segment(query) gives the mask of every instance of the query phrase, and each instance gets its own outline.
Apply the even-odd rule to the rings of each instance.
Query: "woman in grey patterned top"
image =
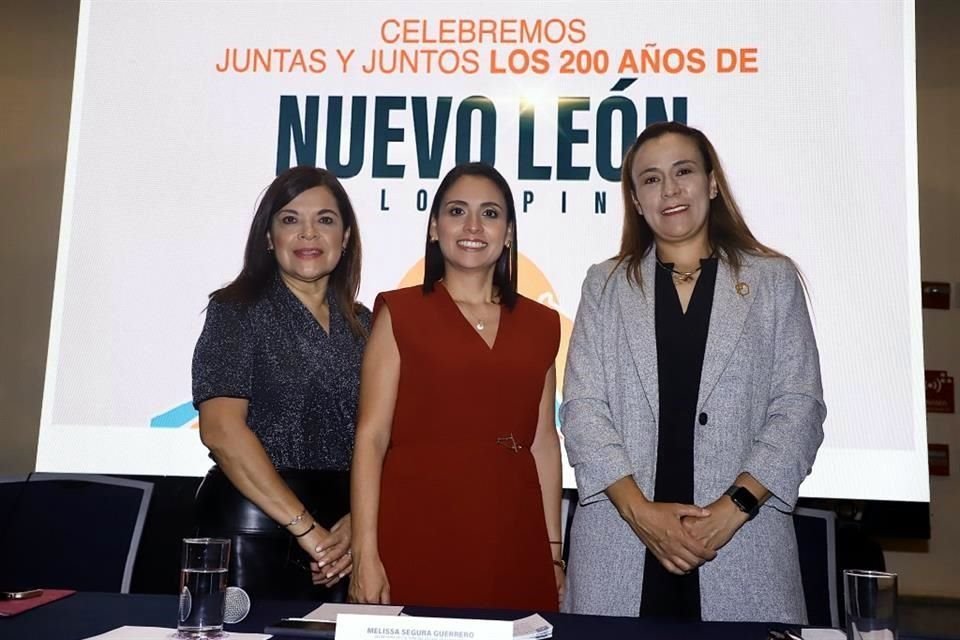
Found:
[[[824,404],[817,347],[799,273],[793,261],[755,239],[735,201],[714,147],[701,131],[671,121],[649,125],[626,152],[622,167],[624,228],[619,255],[588,270],[570,343],[560,413],[568,456],[576,472],[580,504],[572,522],[566,610],[573,613],[733,621],[743,620],[805,623],[806,614],[792,514],[801,482],[810,471],[823,438]]]
[[[197,533],[230,537],[233,542],[230,582],[263,597],[336,600],[343,596],[342,578],[351,571],[348,467],[352,454],[361,356],[370,324],[370,312],[357,302],[362,248],[356,218],[348,196],[336,178],[324,169],[297,167],[278,176],[265,193],[252,221],[242,272],[233,282],[211,294],[204,329],[197,343],[193,364],[193,396],[200,413],[200,436],[215,463],[197,493]]]

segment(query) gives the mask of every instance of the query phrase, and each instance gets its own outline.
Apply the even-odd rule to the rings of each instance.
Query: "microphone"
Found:
[[[251,609],[251,601],[249,596],[242,588],[230,586],[225,589],[223,623],[228,624],[238,623],[245,619]],[[179,613],[181,621],[187,620],[192,610],[192,597],[189,590],[185,586],[181,593],[179,601]]]
[[[251,601],[249,596],[242,588],[230,586],[226,588],[225,599],[224,623],[229,624],[233,624],[238,623],[245,619],[251,608]]]

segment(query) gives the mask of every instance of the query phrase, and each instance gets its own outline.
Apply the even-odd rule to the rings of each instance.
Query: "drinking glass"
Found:
[[[897,575],[893,573],[861,570],[843,570],[847,640],[897,640]]]
[[[177,632],[177,638],[201,639],[223,637],[225,601],[230,547],[230,540],[225,538],[184,538],[183,542],[180,578],[180,601]]]

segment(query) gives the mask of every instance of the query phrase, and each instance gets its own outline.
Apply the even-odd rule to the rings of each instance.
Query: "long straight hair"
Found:
[[[624,219],[620,249],[616,257],[618,265],[626,263],[628,279],[642,288],[641,261],[654,243],[655,237],[644,216],[640,215],[634,201],[635,186],[632,174],[633,161],[638,151],[645,143],[670,133],[681,135],[693,141],[701,154],[705,169],[708,175],[712,172],[718,188],[718,196],[710,201],[707,225],[708,241],[720,259],[725,260],[737,273],[742,265],[743,254],[760,256],[786,257],[760,242],[749,229],[735,200],[714,146],[700,130],[675,122],[660,122],[647,126],[624,156],[621,171],[621,184],[624,207]]]
[[[443,256],[438,242],[431,241],[430,234],[431,224],[438,219],[440,209],[447,192],[459,178],[466,176],[477,176],[485,178],[494,183],[500,191],[505,203],[508,228],[512,230],[510,246],[503,248],[494,268],[493,284],[497,291],[500,303],[512,310],[516,304],[517,294],[518,249],[517,242],[516,210],[512,192],[505,178],[492,165],[476,162],[457,165],[446,174],[438,187],[432,202],[426,233],[425,248],[423,289],[424,293],[432,293],[435,284],[445,276],[445,265]]]
[[[274,215],[303,192],[316,187],[326,187],[335,198],[346,231],[350,232],[339,262],[329,276],[328,284],[353,334],[365,338],[366,332],[357,316],[358,306],[356,299],[359,290],[361,270],[361,238],[354,209],[346,192],[336,176],[325,169],[301,166],[288,169],[276,177],[266,190],[255,212],[247,239],[242,270],[232,282],[210,294],[210,299],[220,302],[235,302],[251,305],[263,296],[279,269],[274,253],[269,250],[267,235]]]

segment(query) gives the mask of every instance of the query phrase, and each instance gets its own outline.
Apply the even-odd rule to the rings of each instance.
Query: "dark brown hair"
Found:
[[[645,218],[638,213],[634,198],[635,186],[632,173],[633,161],[639,149],[647,142],[670,133],[681,135],[693,141],[701,154],[706,174],[713,174],[718,190],[718,196],[710,200],[707,225],[709,243],[720,259],[725,260],[736,272],[742,266],[742,254],[783,257],[784,255],[758,241],[748,227],[734,198],[715,149],[706,136],[699,130],[677,122],[660,122],[647,126],[624,156],[621,171],[621,184],[624,207],[624,220],[620,250],[617,256],[617,266],[626,261],[628,279],[642,287],[640,270],[642,259],[654,244],[654,235]]]
[[[336,176],[324,169],[303,166],[291,168],[278,175],[266,190],[255,212],[247,239],[242,270],[230,284],[211,293],[209,299],[221,302],[235,302],[251,304],[261,298],[278,271],[277,260],[268,247],[267,235],[274,215],[300,194],[315,187],[326,187],[335,199],[346,231],[350,231],[345,248],[338,263],[329,276],[329,286],[352,332],[359,337],[367,335],[357,316],[358,305],[356,299],[359,290],[361,270],[361,239],[354,210],[346,192]]]

